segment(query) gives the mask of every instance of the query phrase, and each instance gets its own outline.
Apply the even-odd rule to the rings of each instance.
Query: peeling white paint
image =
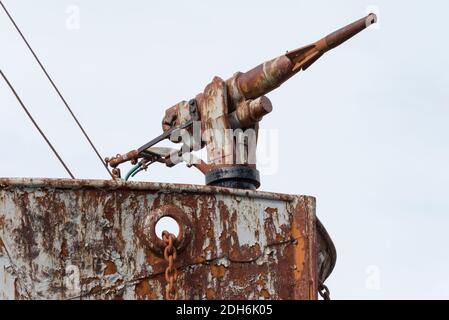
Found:
[[[152,211],[156,197],[160,204],[177,205],[193,222],[203,219],[213,233],[206,235],[208,231],[201,225],[194,225],[194,240],[203,239],[198,244],[203,251],[200,255],[213,262],[206,264],[199,263],[183,268],[178,279],[181,297],[190,294],[183,286],[184,281],[189,281],[189,276],[204,271],[205,288],[221,289],[220,295],[237,296],[242,292],[248,293],[247,299],[259,298],[261,289],[267,290],[271,297],[276,297],[276,267],[278,263],[278,256],[283,254],[283,242],[290,239],[291,208],[290,204],[296,197],[281,199],[279,195],[251,192],[246,195],[234,191],[203,194],[193,187],[199,194],[173,193],[169,188],[156,193],[140,192],[123,194],[121,190],[92,188],[68,188],[64,189],[38,188],[32,186],[0,189],[0,218],[3,224],[0,229],[0,236],[11,254],[11,262],[0,250],[0,297],[12,297],[16,294],[21,298],[44,299],[75,298],[64,286],[65,267],[72,264],[80,269],[81,291],[79,298],[111,298],[119,294],[125,299],[137,298],[136,287],[143,281],[148,281],[148,288],[140,286],[145,297],[163,298],[165,287],[163,277],[164,265],[162,260],[153,265],[148,264],[147,256],[150,252],[137,237],[135,232],[139,214]],[[233,274],[230,270],[238,263],[243,263],[270,267],[261,278],[250,274]],[[260,253],[243,254],[235,259],[230,258],[231,251],[238,252],[240,248],[246,249],[260,247]],[[212,264],[228,269],[223,276],[214,277],[211,272]],[[104,276],[107,260],[115,264],[116,272]],[[49,215],[47,203],[41,201],[50,201],[57,205],[55,215]],[[191,293],[204,298],[206,291]],[[253,284],[257,279],[263,279],[265,285]],[[13,285],[16,278],[18,283],[17,292]],[[110,216],[104,213],[114,207]],[[236,282],[237,277],[246,280]],[[152,277],[158,271],[158,277]],[[189,205],[185,201],[187,196]]]
[[[1,250],[3,249],[0,247],[0,300],[11,300],[15,298],[15,293],[14,284],[16,277],[14,274],[12,266],[10,261],[5,252]]]

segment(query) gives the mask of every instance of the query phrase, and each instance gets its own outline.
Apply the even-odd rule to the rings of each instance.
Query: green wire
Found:
[[[134,177],[138,172],[139,174],[140,169],[139,167],[138,169],[134,171],[131,175],[131,177]]]
[[[125,181],[129,181],[128,180],[133,173],[140,168],[141,164],[138,164],[136,165],[127,173],[125,177]]]

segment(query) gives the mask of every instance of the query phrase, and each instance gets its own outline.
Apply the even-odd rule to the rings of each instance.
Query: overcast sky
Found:
[[[372,11],[379,15],[379,24],[325,55],[307,71],[299,74],[269,96],[275,110],[261,122],[261,145],[273,151],[259,156],[262,182],[260,190],[316,196],[318,215],[333,239],[338,253],[337,266],[327,282],[334,299],[449,298],[448,250],[449,236],[449,99],[447,1],[198,1],[173,1],[39,0],[3,0],[39,55],[104,157],[135,148],[161,133],[161,120],[166,108],[195,96],[216,74],[225,79],[237,71],[245,71],[288,50],[310,43]],[[5,15],[0,10],[0,67],[10,79],[34,116],[78,178],[108,178],[104,169],[86,142]],[[68,177],[35,130],[4,83],[0,81],[0,176],[41,177]],[[180,164],[171,169],[160,166],[137,178],[144,180],[204,184],[203,175]]]

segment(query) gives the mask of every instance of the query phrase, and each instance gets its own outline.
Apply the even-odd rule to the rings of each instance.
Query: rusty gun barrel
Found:
[[[367,16],[356,21],[334,32],[312,44],[306,46],[286,53],[286,54],[261,64],[245,73],[237,73],[231,78],[227,80],[228,94],[231,99],[234,103],[231,109],[235,108],[236,103],[248,99],[254,99],[266,94],[278,87],[287,80],[301,70],[305,70],[323,55],[327,51],[336,47],[377,21],[376,15],[371,13]]]
[[[264,95],[275,89],[301,70],[305,70],[322,56],[326,52],[336,47],[377,21],[376,14],[369,15],[350,24],[330,34],[314,43],[289,52],[274,59],[263,63],[245,73],[237,73],[229,79],[225,81],[216,76],[211,83],[207,85],[204,91],[188,102],[182,101],[166,110],[162,123],[163,133],[144,145],[123,155],[118,155],[105,161],[113,168],[113,177],[121,177],[117,165],[130,160],[134,165],[140,157],[145,161],[153,161],[165,162],[169,167],[177,164],[172,160],[153,153],[147,150],[163,140],[169,139],[173,142],[183,142],[178,133],[184,129],[193,131],[193,126],[196,121],[201,121],[200,134],[205,133],[205,141],[201,141],[198,147],[208,146],[208,156],[212,165],[218,167],[230,160],[234,161],[233,147],[232,143],[224,143],[227,139],[218,138],[218,132],[229,129],[257,129],[260,121],[265,115],[272,111],[271,101]],[[211,168],[208,164],[203,163],[198,167],[204,174]],[[259,184],[258,178],[254,178],[257,184]],[[244,159],[238,162],[245,163]],[[211,130],[216,130],[213,135]]]

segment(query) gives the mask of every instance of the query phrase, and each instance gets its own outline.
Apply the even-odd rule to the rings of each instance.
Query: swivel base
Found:
[[[244,189],[255,190],[260,186],[260,177],[259,172],[256,168],[245,166],[231,166],[227,167],[223,167],[217,168],[212,169],[206,173],[206,184],[212,186],[218,186],[223,187]]]

